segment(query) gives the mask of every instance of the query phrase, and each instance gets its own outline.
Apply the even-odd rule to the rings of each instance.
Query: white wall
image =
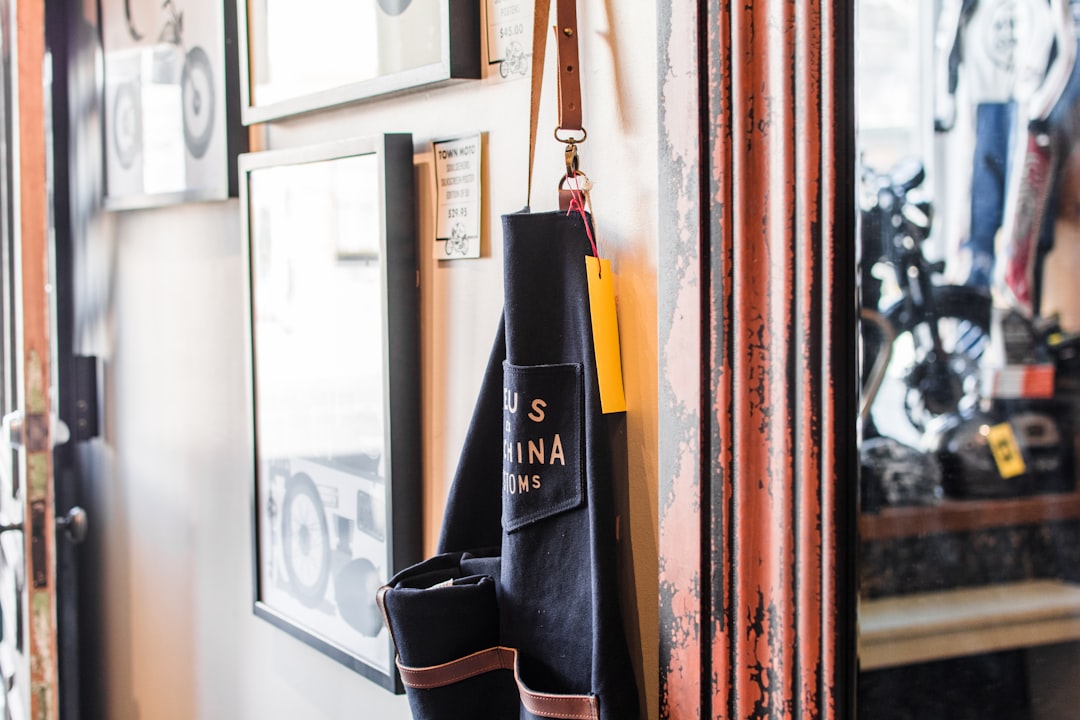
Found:
[[[134,720],[408,718],[407,704],[251,614],[251,450],[246,439],[243,283],[239,206],[235,201],[109,214],[81,260],[78,349],[104,358],[105,435],[82,453],[89,467],[96,534],[89,549],[99,554],[101,585],[92,601],[102,608],[104,715]],[[522,208],[525,198],[529,81],[503,81],[495,77],[276,123],[260,138],[264,147],[275,149],[385,131],[413,133],[420,199],[426,545],[432,551],[445,497],[500,312],[502,247],[499,215]],[[582,168],[590,175],[602,250],[619,272],[620,324],[628,399],[629,541],[633,562],[626,604],[636,610],[649,717],[657,716],[657,436],[656,259],[657,254],[656,7],[654,2],[605,2],[580,4],[584,106],[588,140],[581,146]],[[483,258],[440,264],[430,259],[431,141],[478,131],[486,133]],[[563,158],[562,147],[553,140],[554,85],[549,73],[540,126],[534,209],[550,209]]]

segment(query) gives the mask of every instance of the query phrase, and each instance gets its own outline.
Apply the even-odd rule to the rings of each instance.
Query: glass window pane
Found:
[[[858,0],[856,39],[862,384],[860,510],[859,713],[862,718],[999,718],[1013,720],[1073,717],[1080,700],[1080,585],[1080,503],[1076,470],[1080,417],[1080,255],[1080,154],[1073,151],[1080,129],[1080,64],[1076,63],[1078,2],[1067,0]]]

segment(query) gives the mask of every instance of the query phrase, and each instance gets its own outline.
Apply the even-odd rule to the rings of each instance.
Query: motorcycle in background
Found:
[[[925,431],[928,422],[944,414],[973,406],[978,398],[978,362],[988,345],[991,314],[991,297],[984,289],[934,282],[945,270],[945,261],[929,261],[923,250],[930,233],[933,215],[932,204],[913,195],[926,178],[923,162],[909,157],[882,174],[864,165],[861,175],[860,219],[862,328],[864,404],[864,418],[871,426],[869,434],[877,434],[872,416],[875,404],[884,402],[876,387],[893,377],[902,383],[904,417],[917,432]],[[894,287],[881,301],[887,279]]]
[[[926,175],[922,161],[906,158],[884,173],[863,166],[860,180],[860,276],[862,371],[863,398],[861,412],[864,439],[861,448],[863,510],[873,510],[881,505],[922,504],[939,501],[943,493],[941,468],[936,458],[915,447],[934,419],[975,407],[979,398],[979,360],[988,346],[992,304],[989,294],[979,288],[935,282],[944,272],[945,262],[928,260],[923,248],[930,235],[933,216],[932,204],[915,196]]]

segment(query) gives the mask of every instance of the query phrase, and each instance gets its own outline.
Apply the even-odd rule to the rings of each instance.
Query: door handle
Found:
[[[58,530],[62,530],[67,540],[74,544],[79,544],[84,541],[88,532],[88,517],[86,511],[78,506],[73,506],[64,516],[55,518],[55,524]],[[23,522],[4,524],[0,525],[0,534],[10,531],[22,531],[26,528]]]
[[[84,541],[88,532],[88,517],[86,511],[82,508],[78,506],[72,506],[64,516],[56,518],[55,521],[58,531],[62,529],[67,540],[73,544],[79,544]]]
[[[31,427],[27,428],[25,416],[22,410],[16,410],[2,417],[2,434],[0,440],[5,441],[14,449],[21,449],[28,444],[39,445],[34,441],[38,437],[43,437],[46,415],[31,416],[31,421],[39,417],[41,422],[31,423]],[[64,444],[70,440],[71,433],[66,423],[55,413],[49,413],[48,418],[48,424],[52,431],[50,439],[52,447]],[[32,446],[31,450],[45,449]]]

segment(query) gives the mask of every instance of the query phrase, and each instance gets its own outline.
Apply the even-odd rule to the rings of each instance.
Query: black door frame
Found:
[[[71,440],[53,449],[56,517],[61,518],[74,506],[87,507],[88,493],[80,463],[80,442],[97,434],[97,376],[95,360],[79,355],[75,309],[77,257],[101,211],[102,174],[99,151],[101,138],[91,132],[100,125],[100,90],[96,73],[96,56],[100,48],[98,2],[51,0],[46,2],[46,45],[51,56],[52,200],[54,239],[56,334],[55,341],[59,417],[70,430]],[[101,717],[103,705],[98,688],[102,688],[100,660],[93,649],[100,636],[86,637],[88,631],[96,634],[100,616],[96,603],[84,591],[94,587],[93,570],[82,559],[84,547],[64,540],[60,532],[56,544],[59,688],[60,716],[66,720]],[[91,516],[88,533],[96,534]]]

